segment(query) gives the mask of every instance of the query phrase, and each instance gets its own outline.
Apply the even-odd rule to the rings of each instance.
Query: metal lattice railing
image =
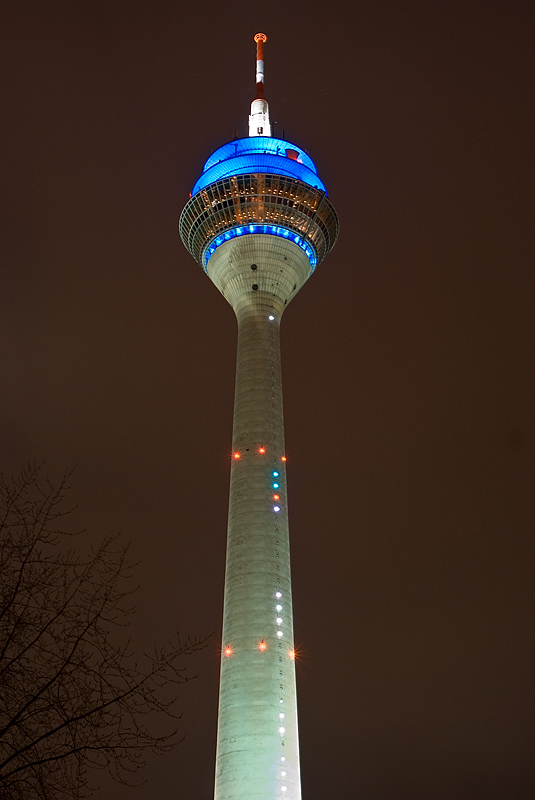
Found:
[[[183,210],[179,223],[179,230],[183,243],[198,263],[202,265],[205,253],[215,238],[238,225],[263,224],[280,225],[298,234],[315,250],[318,265],[335,244],[339,227],[337,215],[325,193],[298,180],[279,175],[263,174],[251,174],[234,176],[217,181],[193,196]]]

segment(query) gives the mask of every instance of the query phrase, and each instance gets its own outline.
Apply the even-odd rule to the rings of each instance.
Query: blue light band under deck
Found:
[[[272,235],[287,239],[295,243],[305,252],[309,259],[311,266],[311,274],[317,265],[317,256],[313,248],[304,238],[284,227],[265,224],[249,224],[244,226],[237,226],[216,237],[209,245],[206,249],[203,256],[203,263],[205,272],[207,272],[207,265],[210,258],[219,246],[223,244],[227,241],[238,236],[256,234],[265,234]]]

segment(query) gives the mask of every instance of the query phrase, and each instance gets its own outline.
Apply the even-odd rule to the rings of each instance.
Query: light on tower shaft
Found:
[[[268,105],[264,95],[264,34],[256,34],[256,91],[249,119],[249,136],[221,146],[207,161],[180,218],[180,234],[184,244],[234,310],[238,325],[238,341],[227,543],[215,787],[215,800],[275,800],[284,796],[291,800],[301,800],[288,517],[287,459],[285,455],[280,352],[280,321],[285,309],[337,241],[338,220],[312,158],[296,144],[271,137]]]

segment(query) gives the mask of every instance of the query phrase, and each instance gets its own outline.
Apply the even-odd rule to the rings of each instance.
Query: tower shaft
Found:
[[[223,627],[223,655],[221,668],[215,800],[301,800],[300,784],[288,518],[280,349],[280,324],[287,284],[297,282],[311,270],[306,254],[294,244],[279,239],[273,253],[273,237],[259,235],[229,242],[218,250],[209,263],[210,277],[221,286],[230,270],[239,279],[228,283],[225,291],[234,308],[238,322],[238,343]]]

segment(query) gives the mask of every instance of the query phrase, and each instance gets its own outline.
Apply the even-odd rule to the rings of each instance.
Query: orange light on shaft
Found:
[[[279,500],[280,498],[281,497],[277,494],[274,494],[273,497],[274,500]]]
[[[261,454],[265,454],[266,450],[265,451],[265,447],[260,447],[259,449],[259,453]]]
[[[294,651],[293,649],[289,651],[288,655],[290,659],[295,659],[296,655],[295,650]]]
[[[240,459],[241,458],[241,454],[238,452],[234,452],[233,454],[233,458],[236,460]]]
[[[230,646],[226,646],[224,649],[224,653],[227,658],[231,656],[233,652],[232,647]]]
[[[287,460],[286,456],[282,456],[281,459],[281,461],[286,462]]]
[[[264,651],[267,649],[267,645],[264,640],[263,640],[259,642],[258,646],[259,650],[263,652]]]

